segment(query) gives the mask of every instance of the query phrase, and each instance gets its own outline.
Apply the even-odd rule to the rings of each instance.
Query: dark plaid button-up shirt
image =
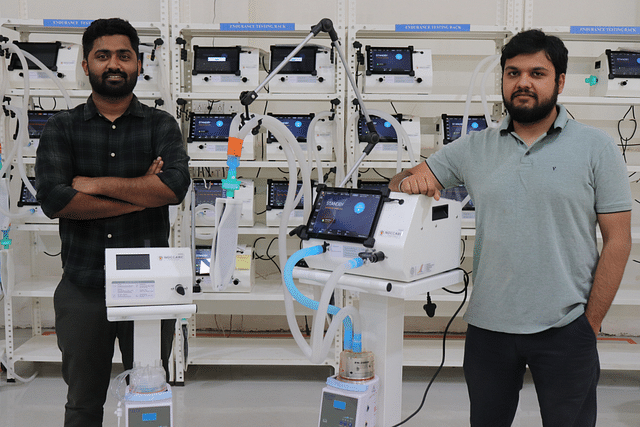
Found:
[[[87,102],[71,110],[58,113],[49,120],[39,142],[35,167],[37,198],[41,205],[44,213],[50,217],[65,207],[78,192],[71,187],[74,176],[99,177],[105,176],[129,178],[139,177],[145,174],[154,159],[160,156],[165,161],[159,177],[181,201],[188,190],[190,180],[187,155],[183,145],[180,129],[175,119],[168,113],[142,104],[134,97],[127,111],[112,123],[101,115],[90,97]],[[105,282],[104,261],[104,248],[131,247],[167,247],[170,229],[168,205],[109,218],[93,220],[59,219],[59,230],[62,246],[61,258],[65,277],[80,286],[103,287]]]

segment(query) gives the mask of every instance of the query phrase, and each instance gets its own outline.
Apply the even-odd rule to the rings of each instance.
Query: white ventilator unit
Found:
[[[231,283],[223,289],[219,289],[213,286],[211,275],[211,246],[196,246],[195,253],[195,270],[196,284],[200,286],[202,292],[251,292],[255,281],[255,266],[253,260],[253,252],[252,248],[245,246],[238,246],[236,251],[235,268],[232,275]]]
[[[44,64],[59,80],[65,89],[90,89],[89,81],[82,68],[82,46],[78,44],[57,42],[14,42],[17,47],[23,51],[34,56]],[[12,53],[8,68],[9,72],[9,82],[12,88],[20,89],[25,87],[24,75],[28,73],[29,81],[29,88],[34,89],[58,89],[56,83],[51,79],[50,75],[28,58],[26,71],[17,53]]]
[[[10,191],[10,211],[20,223],[29,224],[57,224],[58,220],[51,219],[46,216],[42,210],[40,204],[35,197],[17,174],[11,180],[9,185]],[[35,177],[28,178],[32,186],[35,186]]]
[[[26,145],[22,147],[22,153],[23,157],[35,157],[40,138],[45,125],[49,118],[59,111],[47,110],[30,110],[27,112],[28,118],[28,141]]]
[[[427,94],[431,93],[433,85],[433,76],[432,55],[430,49],[416,49],[412,46],[404,47],[378,47],[366,46],[366,62],[367,66],[364,79],[363,93],[383,93],[387,94],[396,93]]]
[[[444,146],[454,141],[462,136],[462,126],[464,118],[462,115],[454,115],[442,114],[439,122],[437,126],[436,149],[440,149]],[[485,116],[481,115],[470,115],[467,119],[467,129],[465,135],[471,132],[480,131],[486,129],[488,126]]]
[[[269,83],[269,93],[335,93],[335,62],[330,48],[316,45],[306,45],[293,57],[289,61]],[[294,45],[272,45],[270,61],[272,71],[297,47]]]
[[[592,75],[585,81],[590,84],[590,96],[616,97],[640,97],[640,51],[635,51],[621,50],[613,51],[608,49],[594,61],[592,69]]]
[[[279,227],[281,223],[281,219],[284,211],[285,203],[288,191],[288,181],[276,180],[267,180],[266,216],[266,225],[269,227]],[[304,212],[303,208],[304,202],[304,196],[301,196],[298,203],[289,215],[288,224],[292,226],[303,224],[304,220]],[[302,189],[302,180],[297,183],[297,193]]]
[[[144,45],[139,45],[139,56],[141,63],[141,72],[137,80],[135,91],[153,91],[160,92],[162,83],[161,78],[162,73],[160,69],[160,62],[159,55],[155,55],[155,51],[152,47]]]
[[[164,377],[164,370],[160,365],[161,319],[179,319],[195,313],[196,308],[192,301],[192,292],[194,280],[191,250],[187,248],[163,248],[118,248],[105,250],[105,264],[107,317],[109,321],[134,320],[134,369],[128,372],[132,380],[126,394],[120,398],[119,406],[124,404],[124,414],[119,410],[115,412],[125,418],[125,427],[149,426],[156,427],[173,427],[173,415],[172,392]]]
[[[187,140],[187,148],[189,156],[193,160],[227,160],[228,139],[231,123],[236,114],[192,114],[190,120],[189,134]],[[256,145],[257,137],[249,132],[243,140],[242,153],[241,160],[256,160]]]
[[[304,240],[303,245],[307,247],[326,244],[326,252],[306,259],[310,268],[331,271],[353,258],[367,254],[384,253],[384,261],[366,264],[358,269],[349,270],[346,274],[373,277],[403,282],[410,282],[459,267],[461,226],[461,203],[442,198],[438,201],[423,195],[412,195],[392,192],[388,199],[378,190],[319,187],[313,209],[305,231],[301,236]]]
[[[193,46],[192,91],[200,93],[205,92],[219,93],[224,92],[238,93],[244,90],[254,89],[260,82],[262,64],[267,54],[261,49],[243,46],[220,47],[208,46]]]
[[[399,114],[392,116],[398,123],[386,118],[382,118],[372,114],[371,119],[380,138],[378,142],[365,160],[378,161],[394,161],[398,159],[399,140],[397,124],[402,127],[401,138],[403,134],[407,136],[413,153],[414,159],[419,159],[421,145],[420,122],[419,117]],[[359,117],[357,127],[359,145],[361,152],[367,145],[369,132],[365,122],[364,117]],[[402,146],[401,160],[406,161],[411,160],[407,146]]]
[[[321,161],[331,161],[333,157],[332,140],[333,142],[333,130],[336,124],[326,117],[314,120],[316,114],[268,114],[278,119],[289,129],[300,144],[302,151],[308,153],[309,147],[309,143],[312,141]],[[286,160],[282,145],[278,141],[276,137],[269,131],[266,141],[266,159],[281,161]]]
[[[193,184],[193,188],[195,200],[195,225],[201,227],[213,227],[215,224],[215,205],[217,199],[226,197],[226,190],[223,189],[221,180],[194,180]],[[246,179],[240,179],[241,183],[239,189],[235,191],[234,198],[242,202],[241,216],[239,222],[239,226],[244,227],[253,227],[255,223],[254,195],[255,193],[254,181]]]
[[[162,306],[180,304],[190,304],[192,300],[193,268],[191,252],[189,248],[122,248],[118,249],[106,249],[105,254],[106,289],[106,307],[139,306]]]
[[[322,391],[322,395],[319,422],[319,427],[342,427],[346,426],[357,427],[375,427],[377,412],[377,396],[380,385],[379,377],[370,380],[353,382],[340,381],[337,377],[329,377]]]

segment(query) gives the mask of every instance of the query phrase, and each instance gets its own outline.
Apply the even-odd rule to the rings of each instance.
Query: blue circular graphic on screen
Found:
[[[477,129],[479,127],[478,123],[474,122],[473,123],[472,121],[471,126],[473,129]]]
[[[397,53],[399,54],[395,54],[397,55],[395,56],[397,60],[402,60],[403,57],[401,53]]]
[[[638,58],[637,59],[636,61],[640,64],[640,57]]]
[[[358,214],[362,213],[365,209],[365,204],[362,202],[358,202],[354,207],[354,211],[357,215]]]
[[[222,120],[218,120],[217,122],[216,120],[216,125],[217,127],[221,127],[224,126],[224,122]]]
[[[384,127],[386,128],[390,128],[392,126],[390,122],[386,121],[385,120]]]
[[[296,128],[300,128],[302,126],[302,122],[300,121],[295,121],[294,125]]]

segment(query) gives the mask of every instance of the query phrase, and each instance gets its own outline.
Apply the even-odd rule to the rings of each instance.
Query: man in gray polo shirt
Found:
[[[473,271],[473,292],[464,318],[469,324],[465,346],[464,370],[470,398],[472,427],[510,427],[515,414],[526,365],[530,370],[536,387],[544,427],[594,426],[596,421],[596,388],[600,370],[596,342],[596,335],[618,289],[630,251],[631,194],[625,164],[611,137],[601,131],[570,120],[564,107],[557,104],[557,97],[564,87],[568,54],[562,40],[532,29],[517,35],[503,48],[501,63],[503,72],[502,91],[507,114],[500,127],[471,133],[446,146],[423,163],[395,176],[389,185],[392,190],[438,198],[443,188],[465,185],[476,207],[476,234]],[[597,224],[602,232],[603,248],[598,254],[596,231]]]

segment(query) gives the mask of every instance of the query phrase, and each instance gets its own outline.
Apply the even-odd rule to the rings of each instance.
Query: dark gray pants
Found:
[[[78,286],[63,277],[56,290],[54,297],[55,325],[58,345],[62,353],[62,376],[68,387],[67,402],[65,406],[65,427],[94,427],[102,426],[104,407],[110,380],[115,339],[118,338],[119,345],[125,370],[133,368],[133,322],[111,322],[107,320],[104,288],[94,288]],[[163,365],[167,368],[173,339],[175,320],[162,320],[161,354]]]
[[[597,413],[596,400],[596,390],[600,372],[599,360],[596,345],[596,337],[586,317],[583,315],[565,327],[551,329],[535,334],[525,335],[500,333],[469,326],[465,344],[464,371],[471,403],[471,427],[510,427],[515,415],[526,366],[530,369],[537,395],[544,427],[595,427]]]

